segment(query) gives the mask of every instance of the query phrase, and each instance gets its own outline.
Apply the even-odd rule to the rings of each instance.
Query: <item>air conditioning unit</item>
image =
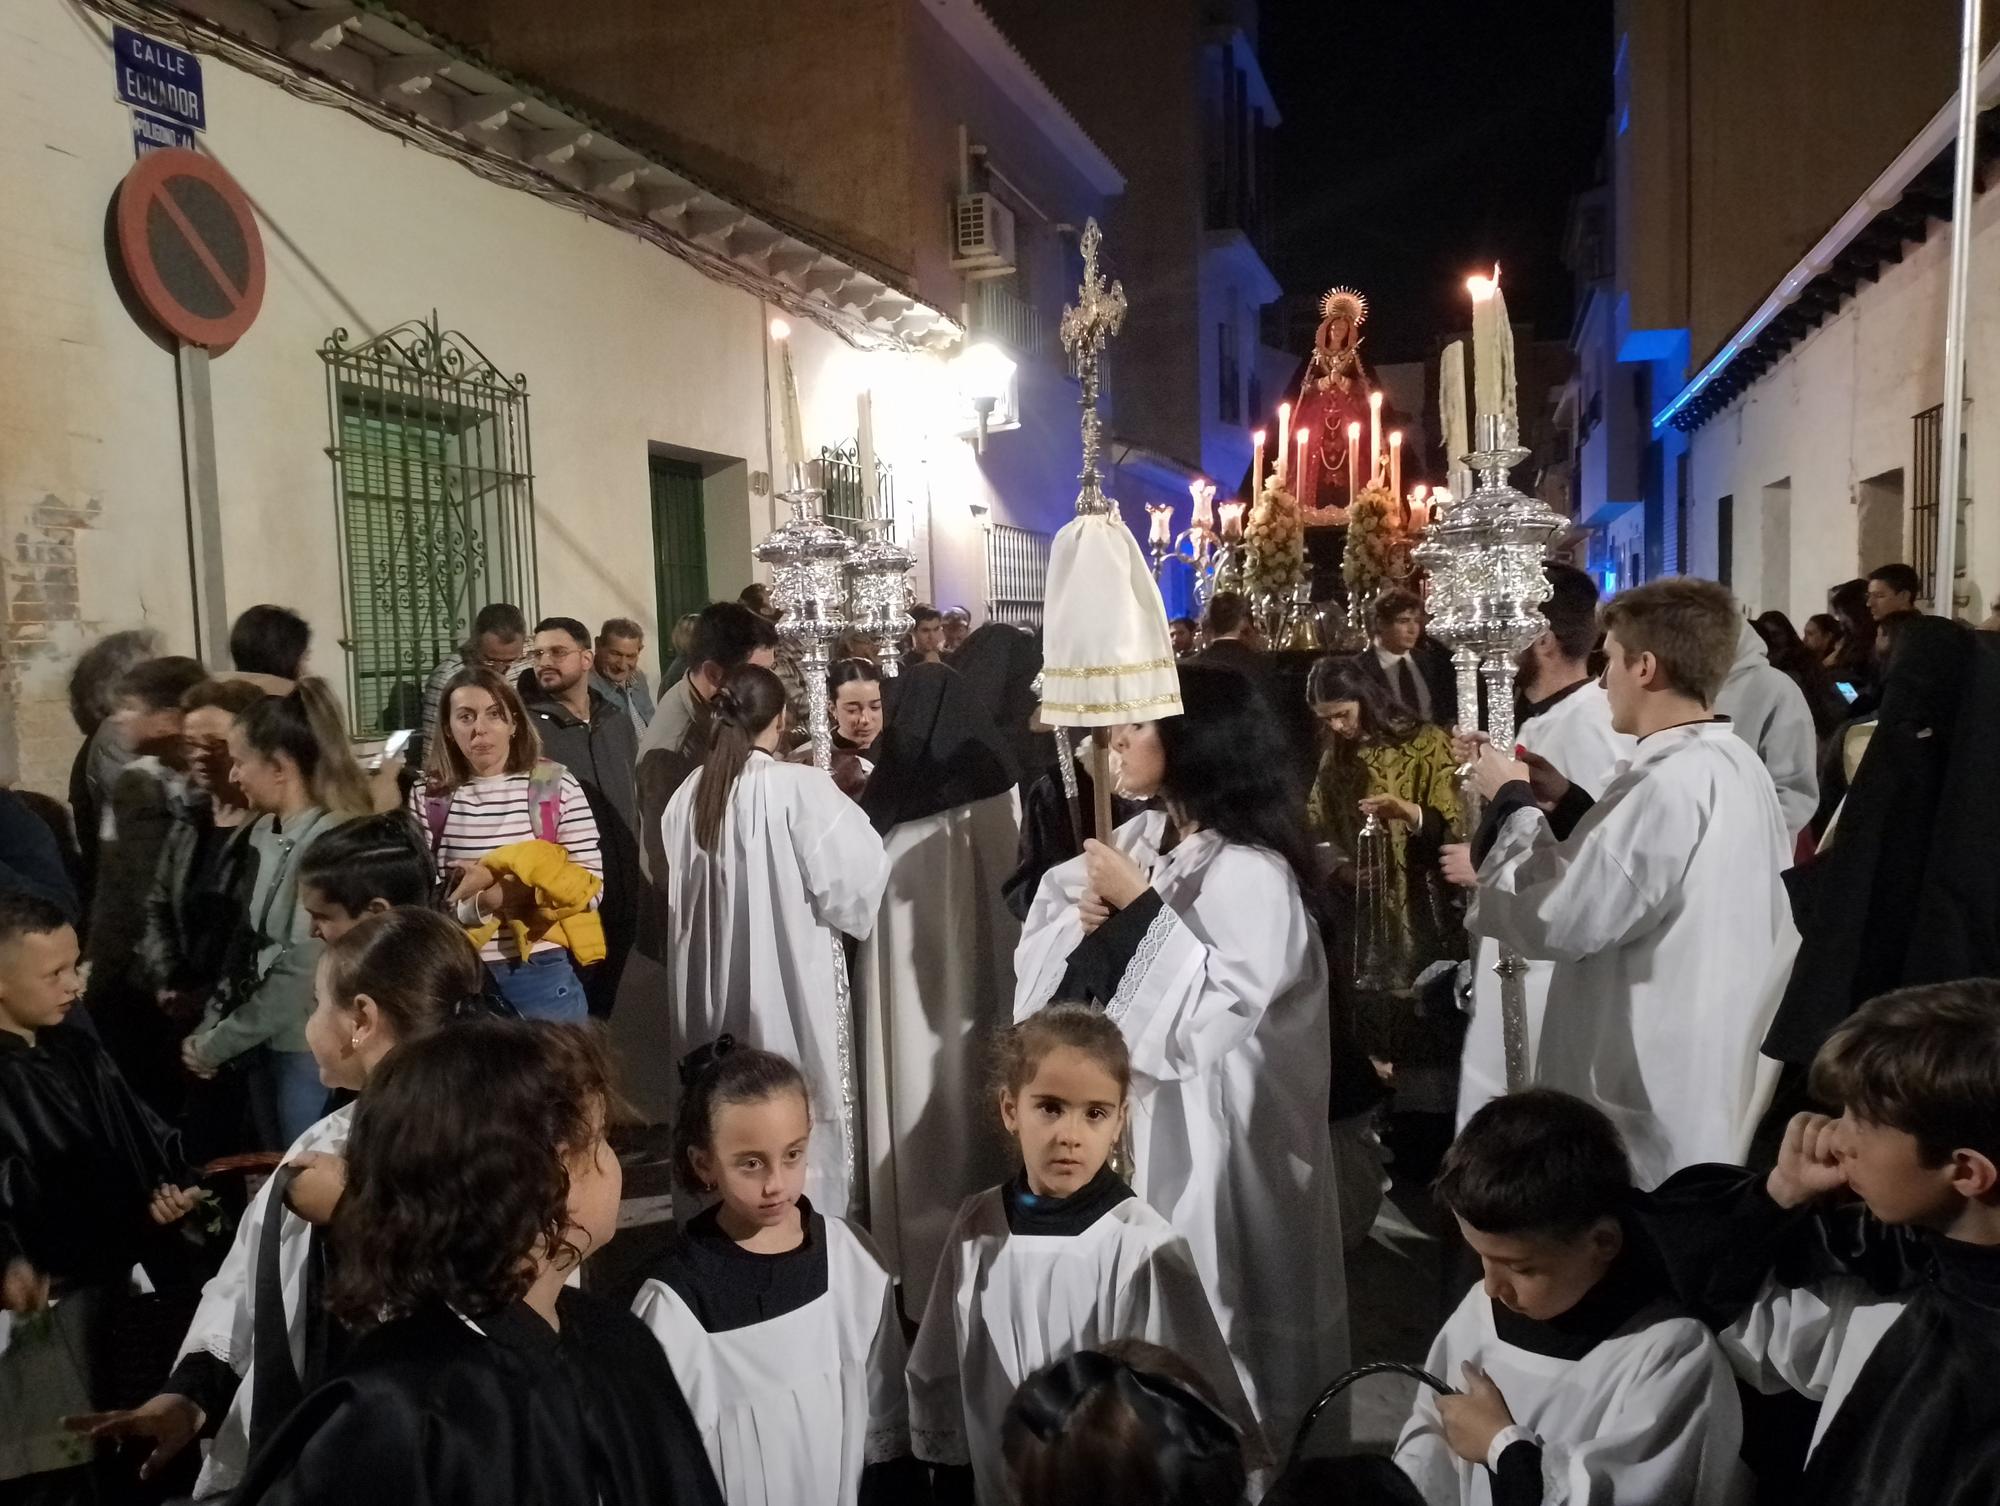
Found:
[[[1009,271],[1015,267],[1015,221],[1013,213],[990,192],[960,194],[955,203],[953,268],[969,271]]]

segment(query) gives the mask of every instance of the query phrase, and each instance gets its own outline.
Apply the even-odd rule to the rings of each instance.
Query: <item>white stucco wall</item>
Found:
[[[201,145],[227,167],[258,207],[270,273],[262,312],[250,334],[212,365],[229,611],[267,600],[293,604],[314,622],[317,669],[339,685],[345,673],[322,341],[338,326],[360,339],[434,310],[506,371],[525,373],[531,396],[541,609],[594,621],[615,613],[639,618],[659,645],[647,470],[649,446],[668,445],[739,463],[708,492],[710,589],[729,596],[753,577],[749,547],[773,522],[772,498],[747,496],[748,473],[787,468],[776,367],[766,332],[771,309],[626,232],[485,179],[340,110],[314,104],[205,56],[209,129]],[[6,528],[10,625],[0,717],[0,775],[59,792],[74,745],[61,688],[79,646],[105,631],[155,625],[177,652],[195,649],[173,359],[121,307],[102,249],[106,206],[133,157],[127,114],[114,98],[108,23],[66,0],[17,0],[0,23],[0,183],[10,210],[0,228],[0,525]],[[896,466],[908,541],[919,547],[918,593],[983,605],[984,561],[979,515],[1051,530],[1067,516],[1077,468],[1073,389],[1036,394],[1036,425],[997,438],[982,465],[954,433],[944,370],[935,358],[860,352],[797,316],[791,319],[807,449],[853,438],[859,392],[873,391],[877,451]],[[21,631],[23,589],[43,587],[31,557],[74,548],[75,610]]]
[[[1865,552],[1859,519],[1863,482],[1893,471],[1902,472],[1904,554],[1909,559],[1909,507],[1914,491],[1913,416],[1941,402],[1949,227],[1934,226],[1930,239],[1891,265],[1733,404],[1694,433],[1692,449],[1691,571],[1712,576],[1717,567],[1716,500],[1734,496],[1734,590],[1751,609],[1782,608],[1797,621],[1823,609],[1826,588],[1888,561]],[[1962,611],[1976,621],[1989,611],[2000,582],[2000,427],[1992,421],[2000,392],[2000,196],[1989,194],[1975,207],[1966,407],[1968,518],[1959,562],[1972,600]],[[1789,479],[1789,518],[1782,514]]]

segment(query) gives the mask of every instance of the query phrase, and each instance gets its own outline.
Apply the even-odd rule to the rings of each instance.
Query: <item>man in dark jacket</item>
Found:
[[[635,932],[640,880],[636,773],[639,730],[629,714],[591,685],[593,641],[588,629],[574,618],[550,617],[537,625],[529,655],[533,667],[521,676],[518,689],[546,756],[567,768],[580,783],[596,819],[606,872],[599,913],[605,930],[607,957],[584,980],[592,1014],[608,1016]]]

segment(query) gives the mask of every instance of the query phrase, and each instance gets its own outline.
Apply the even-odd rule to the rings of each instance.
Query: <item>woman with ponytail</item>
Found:
[[[731,672],[711,702],[714,719],[707,759],[669,802],[662,819],[663,849],[668,862],[669,990],[677,1049],[685,1053],[729,1034],[739,1043],[784,1055],[802,1066],[815,1120],[824,1130],[814,1138],[805,1187],[814,1206],[839,1217],[850,1212],[850,1176],[861,1153],[850,1141],[842,1079],[840,1011],[844,1003],[835,972],[839,933],[865,939],[871,929],[889,871],[881,840],[860,810],[822,771],[778,758],[785,729],[785,690],[769,669],[748,664]],[[858,1071],[857,1043],[849,1040],[850,1071]]]
[[[298,892],[299,870],[313,843],[326,831],[373,810],[370,786],[349,750],[337,704],[323,681],[308,678],[288,695],[261,699],[238,714],[227,738],[236,782],[254,816],[247,842],[255,856],[255,873],[245,917],[202,1023],[182,1044],[183,1064],[204,1079],[231,1065],[245,1069],[257,1147],[270,1151],[285,1147],[321,1116],[327,1097],[305,1040],[305,1024],[313,1005],[313,978],[322,951]]]
[[[330,1338],[323,1301],[324,1254],[314,1225],[326,1217],[314,1202],[336,1201],[355,1107],[351,1102],[312,1125],[287,1151],[284,1165],[247,1207],[219,1272],[209,1280],[172,1372],[159,1394],[134,1410],[87,1419],[98,1437],[146,1437],[155,1446],[142,1471],[153,1476],[198,1435],[214,1437],[194,1492],[198,1499],[220,1494],[238,1485],[255,1444],[284,1421],[288,1408],[322,1379]],[[458,1021],[490,1015],[486,974],[462,930],[444,915],[416,907],[370,912],[327,944],[317,969],[315,1005],[304,1030],[322,1087],[366,1094],[367,1082],[393,1050]]]

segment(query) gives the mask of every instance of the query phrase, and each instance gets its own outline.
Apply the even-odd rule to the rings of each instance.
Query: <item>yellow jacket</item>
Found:
[[[511,928],[520,957],[528,958],[535,943],[545,939],[562,945],[580,966],[603,960],[607,952],[601,920],[590,904],[602,888],[602,880],[570,860],[564,848],[551,842],[532,840],[506,845],[484,856],[480,862],[498,876],[512,876],[534,891],[534,914],[526,920],[496,915],[467,930],[474,947],[484,947],[497,933],[504,920]]]

